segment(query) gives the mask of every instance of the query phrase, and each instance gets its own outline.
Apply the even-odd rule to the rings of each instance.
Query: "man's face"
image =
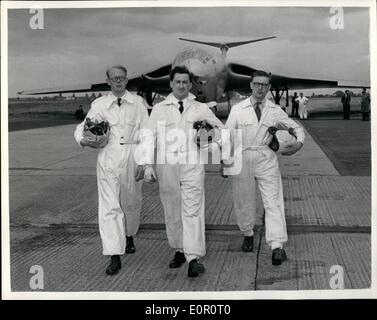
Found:
[[[303,93],[300,93],[300,97],[302,98],[303,97]]]
[[[186,98],[188,94],[192,87],[192,83],[190,81],[189,75],[184,73],[185,74],[176,73],[172,81],[170,81],[170,87],[172,88],[173,94],[178,100],[182,100]]]
[[[250,84],[250,86],[252,90],[252,96],[253,96],[255,100],[260,101],[264,99],[270,88],[269,79],[268,77],[260,76],[255,76]]]
[[[114,68],[110,70],[109,75],[107,82],[111,87],[112,92],[118,94],[122,94],[125,92],[127,81],[128,81],[127,76],[123,70],[115,68]]]

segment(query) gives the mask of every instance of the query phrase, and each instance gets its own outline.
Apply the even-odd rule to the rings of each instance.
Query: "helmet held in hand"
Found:
[[[108,122],[104,121],[99,121],[95,119],[93,120],[87,117],[85,121],[83,136],[86,138],[93,143],[92,144],[93,148],[102,148],[106,146],[108,142],[109,133],[110,129]]]
[[[201,148],[207,148],[214,143],[218,143],[220,139],[220,131],[217,127],[213,127],[212,125],[203,120],[200,121],[195,121],[193,125],[193,127],[197,132],[195,136],[194,137],[194,142]]]
[[[297,143],[297,139],[296,136],[295,136],[292,128],[289,128],[289,130],[278,130],[275,135],[279,143],[279,148],[278,153],[285,153],[291,151],[290,145]]]

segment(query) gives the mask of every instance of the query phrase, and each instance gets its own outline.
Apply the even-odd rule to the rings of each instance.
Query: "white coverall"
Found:
[[[206,252],[205,243],[205,203],[204,184],[205,172],[204,165],[196,161],[200,153],[192,135],[194,133],[193,122],[207,119],[210,124],[223,128],[223,124],[216,117],[207,105],[194,100],[195,96],[190,93],[188,97],[183,100],[184,112],[180,114],[178,101],[172,93],[162,102],[154,106],[147,125],[151,135],[148,146],[149,150],[154,150],[157,141],[157,161],[156,170],[159,186],[160,197],[164,209],[166,229],[169,245],[177,251],[183,250],[187,261],[204,256]],[[185,139],[179,141],[173,137],[177,131],[184,133]],[[169,163],[170,156],[175,156],[177,160],[175,164]],[[148,163],[154,163],[154,159],[148,159]]]
[[[242,129],[242,168],[240,173],[233,176],[233,193],[234,209],[239,227],[244,236],[252,236],[256,217],[256,200],[255,179],[260,190],[265,211],[266,237],[267,244],[273,249],[280,248],[287,239],[282,182],[276,153],[267,146],[273,137],[268,131],[269,126],[275,126],[280,129],[284,129],[293,128],[299,142],[303,142],[305,137],[303,129],[295,122],[277,105],[266,99],[262,101],[262,112],[259,124],[254,108],[255,101],[253,96],[244,100],[232,107],[230,114],[226,123],[226,128],[231,130],[232,133],[234,129]]]
[[[296,98],[296,100],[299,104],[299,113],[300,119],[307,119],[307,110],[306,105],[309,99],[303,96],[302,98],[300,97]]]
[[[93,101],[87,117],[101,121],[108,121],[110,128],[110,133],[108,144],[98,152],[97,163],[97,174],[99,205],[99,228],[102,241],[104,255],[121,255],[125,253],[126,236],[133,236],[137,233],[140,222],[140,214],[142,203],[142,181],[136,182],[135,175],[137,166],[134,160],[134,153],[139,139],[137,131],[148,121],[148,113],[142,98],[126,91],[122,98],[122,105],[118,106],[116,97],[111,93]],[[79,145],[83,135],[84,122],[78,125],[74,133],[75,139]]]

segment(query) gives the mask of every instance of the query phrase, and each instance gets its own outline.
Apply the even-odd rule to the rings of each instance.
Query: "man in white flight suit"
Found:
[[[200,152],[199,148],[194,141],[194,132],[193,125],[195,121],[205,120],[214,127],[223,128],[223,124],[216,117],[206,104],[195,101],[195,96],[189,92],[192,86],[192,74],[184,67],[178,66],[170,71],[170,85],[173,91],[165,100],[154,106],[147,125],[151,135],[151,141],[149,149],[153,150],[157,140],[157,158],[156,173],[151,165],[145,166],[145,181],[149,182],[158,178],[161,201],[164,209],[167,236],[170,245],[175,251],[174,257],[169,264],[169,268],[178,268],[187,261],[189,262],[188,277],[195,277],[205,271],[204,265],[197,260],[206,254],[205,241],[205,206],[204,183],[205,173],[204,166],[198,159]],[[150,158],[149,164],[153,162]]]
[[[267,129],[272,126],[284,130],[291,128],[297,138],[296,142],[289,146],[289,151],[283,155],[292,155],[302,147],[305,136],[302,128],[295,122],[277,105],[266,99],[266,95],[270,88],[270,75],[263,71],[256,71],[251,77],[251,83],[252,95],[248,98],[233,106],[226,123],[226,128],[231,130],[242,129],[242,165],[241,172],[233,177],[233,193],[234,209],[239,227],[244,236],[242,250],[250,253],[253,249],[253,229],[255,222],[256,211],[255,188],[255,181],[257,182],[262,198],[265,211],[266,240],[272,251],[272,265],[279,265],[287,258],[283,245],[287,240],[287,236],[284,207],[282,182],[276,153],[269,146],[273,138]],[[222,168],[231,166],[231,161],[224,159]]]
[[[138,141],[137,131],[145,124],[148,118],[148,113],[142,98],[132,94],[126,90],[127,78],[127,69],[120,65],[116,65],[106,70],[107,81],[111,88],[111,93],[101,97],[92,102],[91,108],[86,116],[92,120],[109,122],[110,132],[107,145],[99,150],[97,161],[97,174],[99,205],[99,227],[103,249],[103,254],[112,256],[110,263],[106,270],[106,274],[111,275],[118,273],[121,266],[120,254],[136,252],[133,238],[138,230],[140,222],[140,214],[142,202],[142,193],[143,166],[137,165],[134,159],[134,154]],[[83,135],[85,121],[77,126],[74,135],[77,142],[82,146],[94,147],[91,142]]]
[[[306,106],[309,100],[307,97],[303,96],[303,93],[301,92],[299,97],[296,98],[296,100],[299,104],[299,113],[300,119],[307,119],[307,108]]]

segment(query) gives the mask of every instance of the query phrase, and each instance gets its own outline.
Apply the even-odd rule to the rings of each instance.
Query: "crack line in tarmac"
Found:
[[[257,291],[258,269],[259,271],[259,257],[261,250],[261,246],[262,242],[264,225],[265,217],[265,211],[264,209],[263,216],[263,224],[260,229],[258,247],[256,255],[256,268],[254,280],[254,291]]]
[[[371,233],[371,226],[338,226],[316,225],[288,225],[287,227],[288,233],[299,233],[303,232],[324,233]],[[25,228],[29,227],[40,228],[61,228],[59,229],[69,228],[98,229],[98,223],[50,223],[10,223],[10,227],[15,228]],[[209,231],[213,230],[224,231],[239,231],[238,225],[226,225],[206,224],[206,230]],[[140,230],[165,230],[165,223],[142,223],[140,226]],[[263,231],[264,225],[256,225],[253,230],[259,232]]]

